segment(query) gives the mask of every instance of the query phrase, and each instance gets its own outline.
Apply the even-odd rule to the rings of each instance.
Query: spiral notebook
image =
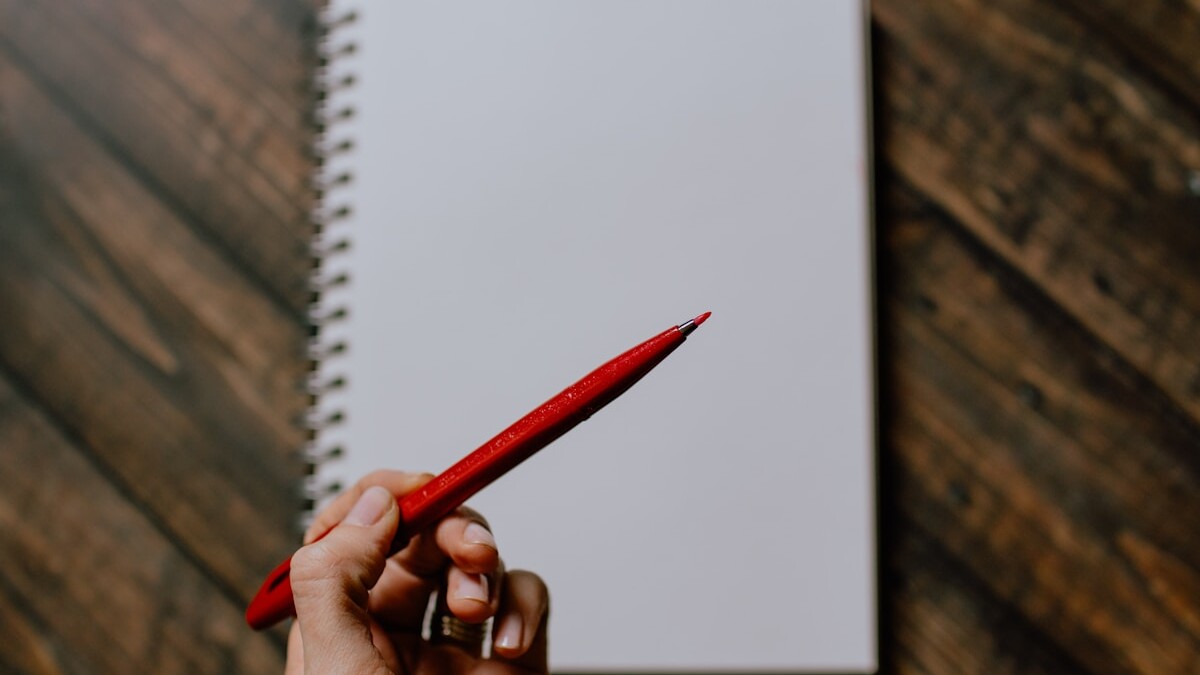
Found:
[[[334,0],[324,11],[320,155],[317,251],[311,461],[314,508],[370,470],[382,467],[438,472],[603,361],[666,327],[711,309],[713,318],[679,351],[620,399],[474,497],[469,503],[489,517],[508,567],[536,570],[552,592],[551,661],[554,671],[869,672],[876,669],[877,642],[871,260],[865,7],[840,0],[608,0],[467,2]]]

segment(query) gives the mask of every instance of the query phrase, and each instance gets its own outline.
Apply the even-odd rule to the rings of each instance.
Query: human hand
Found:
[[[388,549],[400,521],[396,500],[427,482],[432,475],[379,470],[362,479],[318,515],[291,562],[291,582],[297,616],[289,636],[285,674],[334,675],[341,674],[546,673],[548,596],[543,580],[529,571],[506,571],[484,518],[464,506],[438,523],[433,530],[416,534],[404,549],[389,558]],[[481,655],[482,637],[468,643],[422,638],[422,624],[431,595],[440,590],[439,610],[476,626],[494,615],[492,654],[486,659]],[[312,540],[333,527],[319,542]]]

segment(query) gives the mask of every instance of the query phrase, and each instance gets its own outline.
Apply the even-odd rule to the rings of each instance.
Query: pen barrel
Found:
[[[403,534],[399,534],[393,544],[394,550],[404,547],[408,535],[429,526],[456,508],[468,498],[577,425],[618,397],[656,366],[684,341],[685,337],[677,327],[671,328],[609,360],[517,421],[423,486],[400,501]]]
[[[402,521],[392,545],[392,554],[402,549],[412,535],[432,525],[489,484],[614,400],[654,368],[685,340],[685,332],[675,326],[611,359],[510,426],[416,491],[398,500]],[[250,626],[260,631],[294,614],[289,558],[270,573],[247,610],[246,619]],[[695,321],[682,324],[693,329],[708,316],[704,314]]]

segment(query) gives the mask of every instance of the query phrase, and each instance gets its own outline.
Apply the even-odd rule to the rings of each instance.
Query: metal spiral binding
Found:
[[[346,375],[336,372],[337,357],[349,350],[345,340],[329,336],[329,328],[348,317],[348,309],[329,296],[350,283],[350,272],[330,268],[330,261],[350,249],[350,240],[344,231],[344,222],[351,213],[351,206],[335,202],[338,189],[354,180],[350,171],[332,169],[329,164],[355,148],[353,139],[336,136],[340,125],[355,116],[354,108],[344,103],[343,94],[356,85],[355,75],[337,71],[338,62],[358,52],[356,42],[339,40],[343,30],[358,21],[357,12],[333,9],[328,2],[316,15],[315,51],[316,65],[311,89],[313,93],[311,118],[314,135],[309,152],[316,170],[310,184],[315,206],[309,216],[312,234],[308,252],[312,266],[307,286],[309,301],[308,317],[310,338],[307,351],[308,373],[301,386],[307,395],[308,410],[298,422],[307,437],[301,454],[308,470],[301,488],[304,509],[299,524],[302,530],[311,521],[313,507],[323,499],[339,491],[341,486],[322,482],[317,471],[320,465],[342,455],[342,448],[323,439],[323,432],[342,423],[345,418],[344,411],[323,404],[323,399],[347,387]]]

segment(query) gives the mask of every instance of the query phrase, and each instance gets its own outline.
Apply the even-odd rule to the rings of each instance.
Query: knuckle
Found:
[[[294,553],[291,564],[291,577],[293,586],[317,583],[341,576],[340,571],[345,561],[323,540],[308,545],[301,548]]]
[[[313,592],[319,593],[330,590],[336,590],[347,592],[360,588],[365,588],[370,572],[363,562],[347,556],[338,550],[327,540],[322,540],[299,549],[293,556],[291,567],[291,578],[293,591],[297,593]]]
[[[291,566],[291,586],[297,602],[325,601],[338,596],[346,597],[357,604],[365,604],[371,575],[369,568],[364,562],[345,555],[325,539],[301,548],[293,556]]]

